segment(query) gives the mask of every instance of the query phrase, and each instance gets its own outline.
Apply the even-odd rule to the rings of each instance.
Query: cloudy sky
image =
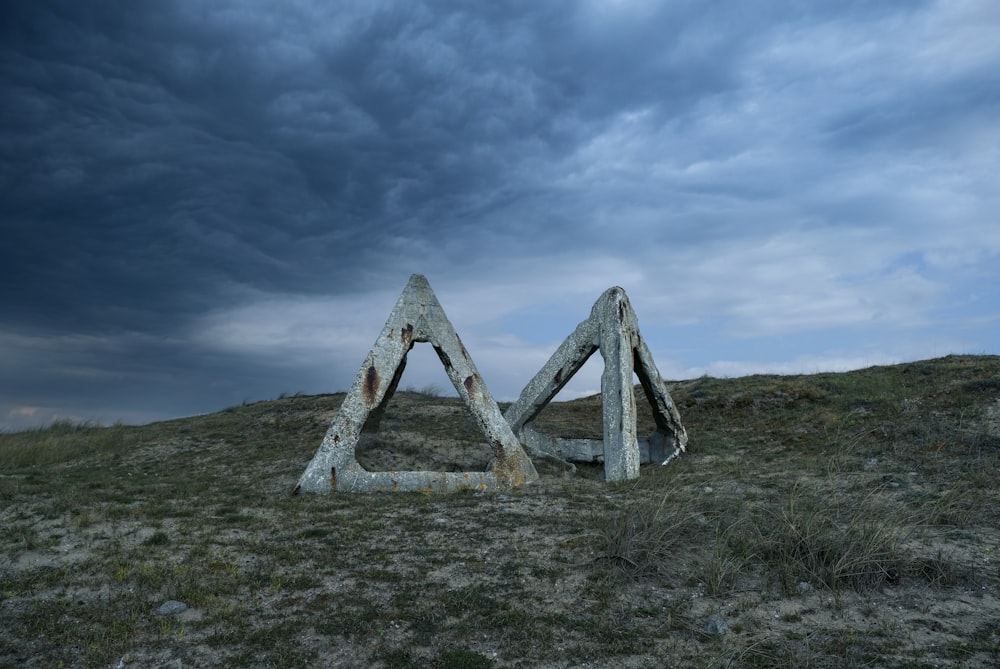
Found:
[[[723,0],[712,2],[617,0],[439,2],[366,0],[77,2],[32,0],[0,6],[0,431],[65,419],[134,423],[205,412],[286,393],[347,390],[411,273],[425,274],[497,399],[513,399],[607,287],[625,287],[662,375],[669,378],[840,370],[960,353],[1000,353],[1000,8],[996,0],[882,1]],[[432,349],[416,346],[402,386],[449,385]],[[597,391],[601,368],[597,355],[564,391],[563,397]]]

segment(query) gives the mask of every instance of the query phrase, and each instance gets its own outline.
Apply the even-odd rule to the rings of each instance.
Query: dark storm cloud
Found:
[[[421,4],[382,7],[366,4],[265,6],[188,3],[33,3],[5,8],[3,24],[3,136],[5,245],[1,259],[20,281],[5,297],[9,318],[87,328],[152,328],[165,312],[183,320],[241,284],[270,289],[353,289],[352,272],[379,258],[366,251],[400,234],[421,239],[455,233],[486,213],[533,194],[531,164],[564,156],[621,109],[655,106],[657,115],[676,113],[701,96],[732,85],[730,66],[740,38],[724,39],[702,9],[605,17],[576,11],[577,4],[480,5],[453,11]],[[544,249],[546,233],[535,219],[520,223]]]
[[[36,316],[45,315],[78,327],[123,326],[103,306],[116,305],[127,316],[199,309],[199,286],[229,278],[266,280],[275,263],[267,255],[268,245],[280,247],[283,230],[261,215],[245,217],[267,192],[261,176],[267,172],[276,193],[291,176],[278,161],[268,161],[266,152],[227,135],[213,119],[217,100],[226,99],[217,86],[207,99],[197,99],[173,81],[178,77],[156,45],[171,29],[170,21],[150,22],[134,10],[104,6],[109,16],[92,16],[82,4],[46,11],[37,8],[33,16],[5,22],[4,76],[7,101],[3,149],[10,195],[2,206],[9,243],[2,258],[19,279],[17,293],[5,301]]]
[[[870,276],[897,254],[931,258],[988,258],[993,246],[981,213],[990,209],[989,147],[997,116],[996,59],[981,32],[997,21],[989,4],[909,2],[371,2],[23,2],[0,7],[0,268],[0,333],[7,351],[0,353],[0,406],[67,407],[115,395],[184,412],[278,392],[331,388],[286,381],[318,378],[316,351],[327,356],[326,378],[348,379],[372,334],[353,331],[377,326],[410,271],[426,272],[467,313],[496,327],[510,377],[533,372],[564,316],[574,323],[603,287],[632,281],[636,296],[693,322],[732,322],[760,331],[862,321],[875,313],[918,314],[917,297],[889,309],[907,285],[922,300],[941,291],[914,273],[883,281],[871,308],[845,276]],[[980,237],[979,257],[962,246],[931,252],[936,222],[946,215]],[[543,320],[554,329],[527,348],[511,334],[535,331]],[[162,397],[139,400],[144,382]],[[848,255],[852,272],[838,269]]]

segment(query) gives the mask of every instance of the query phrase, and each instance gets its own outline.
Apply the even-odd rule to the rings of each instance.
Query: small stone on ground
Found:
[[[708,633],[712,634],[725,635],[728,631],[728,624],[720,616],[711,616],[706,623],[705,629]]]
[[[156,615],[165,616],[179,614],[187,610],[188,606],[184,603],[176,600],[168,600],[159,606],[155,612]]]

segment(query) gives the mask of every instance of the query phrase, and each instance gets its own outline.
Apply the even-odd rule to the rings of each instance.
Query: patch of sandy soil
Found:
[[[662,495],[649,488],[602,485],[597,469],[536,461],[542,480],[514,492],[436,498],[367,496],[287,499],[317,442],[255,458],[225,440],[193,436],[144,445],[107,469],[106,488],[135,476],[147,487],[131,485],[125,502],[113,497],[60,501],[57,494],[15,494],[0,511],[0,573],[3,583],[0,617],[17,644],[0,645],[0,666],[50,667],[54,650],[25,630],[72,625],[111,625],[116,615],[132,616],[133,631],[104,666],[123,668],[253,666],[392,667],[392,651],[405,649],[410,666],[442,666],[442,647],[458,646],[494,667],[578,668],[863,666],[994,669],[998,664],[1000,528],[919,527],[899,547],[912,560],[949,566],[940,584],[911,575],[873,591],[832,590],[821,583],[783,583],[754,565],[733,565],[734,581],[721,594],[709,595],[705,581],[715,526],[705,521],[705,534],[653,575],[637,575],[615,568],[601,545],[610,520],[635,503],[662,504]],[[388,420],[381,433],[358,449],[359,460],[370,469],[482,470],[492,456],[484,443],[436,436]],[[757,455],[747,447],[736,454],[688,454],[681,465],[701,495],[754,500],[812,476],[830,486],[828,473],[781,472],[781,462],[751,478],[732,474]],[[155,607],[185,590],[177,579],[143,585],[125,565],[108,567],[118,557],[141,561],[148,569],[206,578],[207,592],[190,589],[200,600],[178,616],[156,617]],[[259,418],[260,430],[293,423],[328,423],[333,411],[275,411]],[[859,465],[835,485],[872,486],[888,475],[859,454]],[[215,483],[185,488],[183,477],[156,477],[175,462]],[[410,421],[453,416],[455,406],[411,407]],[[244,638],[265,654],[268,643],[282,646],[284,655],[248,658],[240,654]],[[1000,435],[999,399],[982,412],[991,435]],[[727,624],[723,635],[709,633],[705,625],[715,615]],[[898,494],[922,494],[922,484],[915,476]],[[895,505],[894,490],[879,488],[879,500]],[[158,504],[166,508],[154,521],[148,514]],[[61,607],[59,614],[39,605],[45,601]],[[86,666],[58,656],[67,666]]]
[[[141,615],[170,633],[145,647],[141,637],[110,667],[233,667],[234,653],[210,640],[232,623],[217,608],[238,608],[246,618],[238,625],[254,631],[296,620],[295,645],[320,667],[392,666],[379,660],[387,648],[406,647],[415,665],[434,666],[439,651],[409,615],[393,615],[400,582],[381,575],[397,574],[432,601],[446,593],[468,593],[470,616],[479,591],[536,620],[561,621],[579,611],[589,612],[583,617],[607,631],[619,626],[652,635],[656,641],[639,653],[584,659],[595,642],[588,631],[564,627],[549,640],[556,656],[576,659],[532,659],[531,645],[497,634],[499,628],[466,632],[462,647],[489,660],[490,666],[550,669],[574,667],[653,667],[669,661],[679,666],[793,666],[812,657],[810,646],[836,647],[834,640],[843,638],[842,655],[818,666],[892,666],[920,656],[920,667],[995,667],[996,658],[974,653],[963,657],[959,651],[969,634],[995,634],[1000,609],[995,583],[937,587],[914,581],[863,595],[814,587],[788,595],[777,585],[749,572],[728,595],[710,597],[697,579],[697,563],[708,558],[703,554],[680,555],[673,576],[655,580],[623,578],[597,569],[600,554],[593,536],[603,515],[622,503],[622,493],[583,479],[551,475],[524,491],[462,499],[460,504],[396,505],[382,509],[340,508],[326,515],[325,524],[352,523],[363,515],[372,526],[368,539],[358,538],[339,568],[313,561],[277,566],[260,543],[261,530],[219,529],[211,542],[213,559],[243,574],[263,568],[322,573],[319,582],[303,590],[272,589],[241,593],[160,621],[151,612],[170,592],[156,593]],[[158,531],[177,537],[180,521],[168,521],[154,528],[137,518],[97,522],[81,527],[68,517],[37,517],[31,523],[42,546],[22,550],[4,541],[0,570],[8,580],[45,570],[68,573],[92,559],[106,559],[109,544],[124,552],[138,548]],[[86,610],[107,605],[127,583],[83,581],[34,588],[30,594],[4,598],[0,610],[6,619],[29,604],[26,599],[66,603],[66,624],[84,624]],[[942,554],[969,569],[996,572],[998,533],[995,528],[972,538],[959,533],[905,544],[904,549],[928,556]],[[377,633],[343,637],[333,634],[316,620],[345,614],[359,597],[387,613],[377,616]],[[280,509],[246,509],[271,538],[301,532],[302,520],[292,527]],[[703,630],[710,616],[719,616],[729,625],[726,636],[710,636]],[[884,646],[889,654],[874,664],[868,655],[852,656],[853,647]],[[7,666],[50,666],[40,659],[7,653]],[[433,625],[442,630],[463,626],[453,608]],[[162,560],[190,552],[194,547],[176,539]],[[443,441],[433,447],[445,460],[462,458]],[[380,554],[378,570],[365,570],[365,554]],[[0,523],[15,515],[31,511],[8,508],[0,515]],[[610,579],[611,589],[593,588],[595,579]]]

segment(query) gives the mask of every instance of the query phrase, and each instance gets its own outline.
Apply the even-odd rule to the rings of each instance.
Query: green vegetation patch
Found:
[[[314,453],[344,395],[292,396],[229,408],[221,413],[136,427],[58,424],[0,439],[0,666],[244,666],[507,667],[563,666],[820,667],[993,667],[1000,647],[1000,531],[999,357],[951,357],[837,374],[697,379],[671,383],[671,392],[690,435],[689,453],[666,467],[644,466],[639,481],[609,486],[599,482],[600,468],[548,469],[537,484],[498,494],[290,496],[293,485]],[[479,434],[458,399],[430,390],[398,393],[388,406],[370,456],[406,467],[420,462],[437,468],[469,466],[461,449],[480,450]],[[539,427],[558,436],[600,438],[600,400],[593,397],[550,405],[538,418]],[[651,412],[638,396],[640,432],[653,432]],[[186,603],[185,612],[159,616],[156,609],[169,599]]]

